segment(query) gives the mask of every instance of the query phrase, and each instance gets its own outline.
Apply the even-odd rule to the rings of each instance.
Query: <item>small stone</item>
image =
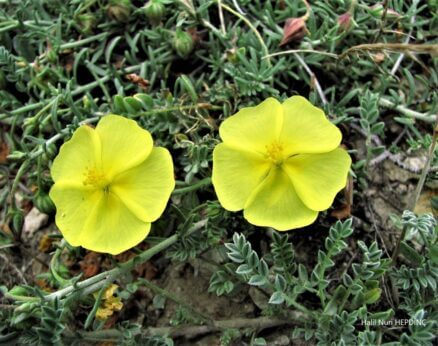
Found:
[[[48,219],[48,215],[41,212],[35,207],[33,207],[30,211],[25,217],[24,221],[23,230],[22,236],[25,241],[31,239],[31,238],[36,231],[40,229],[47,224]]]

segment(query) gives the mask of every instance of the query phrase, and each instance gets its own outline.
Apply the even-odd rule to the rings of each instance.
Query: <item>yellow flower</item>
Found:
[[[221,124],[219,132],[223,142],[215,147],[213,154],[213,170],[212,181],[219,200],[223,207],[230,211],[244,210],[244,217],[254,225],[272,227],[281,231],[302,227],[314,222],[319,212],[329,208],[335,196],[346,184],[347,175],[351,164],[351,159],[346,151],[338,147],[342,138],[340,130],[328,121],[321,109],[315,107],[303,97],[293,96],[281,104],[275,98],[269,98],[255,107],[244,108]]]
[[[51,174],[55,183],[51,189],[50,195],[57,208],[56,223],[66,240],[73,246],[80,246],[98,252],[118,254],[138,244],[148,235],[152,222],[159,218],[164,210],[175,185],[172,159],[167,149],[153,146],[153,141],[149,132],[139,127],[136,122],[117,115],[109,115],[102,118],[95,129],[85,125],[78,128],[69,141],[63,144],[51,168]]]
[[[118,288],[119,286],[115,284],[110,284],[105,290],[102,296],[102,300],[106,300],[113,296]],[[95,298],[97,298],[99,294],[97,293],[99,292],[96,292],[93,294]]]
[[[114,294],[118,286],[112,283],[104,292],[102,296],[102,300],[100,305],[96,312],[96,318],[100,320],[105,320],[109,317],[113,315],[114,311],[119,311],[123,308],[123,304],[120,297],[115,297]],[[95,298],[99,297],[97,291],[94,295]]]

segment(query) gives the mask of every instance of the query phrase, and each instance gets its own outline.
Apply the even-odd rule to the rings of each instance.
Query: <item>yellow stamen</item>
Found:
[[[94,187],[97,188],[102,188],[106,193],[109,189],[109,184],[104,174],[100,171],[99,171],[95,168],[87,168],[86,172],[84,174],[85,178],[84,176],[83,185],[85,186],[89,185]]]
[[[283,150],[284,148],[282,143],[278,142],[272,142],[271,144],[267,145],[266,146],[266,152],[265,154],[266,158],[273,162],[273,163],[277,165],[281,165],[284,159]]]

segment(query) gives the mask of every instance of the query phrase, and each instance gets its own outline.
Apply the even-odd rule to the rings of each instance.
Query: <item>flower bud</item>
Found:
[[[92,105],[92,101],[91,103],[89,96],[88,98],[88,95],[84,95],[82,99],[82,103],[84,108],[88,110],[90,110]]]
[[[15,235],[16,234],[20,234],[24,223],[24,216],[22,211],[17,209],[17,210],[12,211],[12,229]]]
[[[37,195],[35,196],[34,203],[35,205],[42,213],[49,214],[53,213],[55,210],[55,206],[49,195],[47,193],[42,191],[38,191]]]
[[[143,7],[145,16],[149,19],[152,24],[157,25],[162,19],[165,13],[165,9],[164,5],[161,0],[151,0]]]
[[[307,31],[306,25],[305,23],[305,19],[301,17],[297,18],[288,18],[285,23],[283,30],[283,37],[280,43],[280,47],[285,45],[291,42],[301,41],[304,36],[306,35]]]
[[[191,53],[194,47],[194,41],[192,36],[188,33],[179,29],[177,29],[174,36],[173,41],[173,46],[177,53],[180,57],[185,58]]]
[[[381,19],[383,15],[384,11],[384,7],[381,2],[367,8],[370,15],[377,19]],[[399,13],[392,9],[388,8],[386,11],[386,18],[393,19],[400,17]]]
[[[107,13],[110,18],[123,23],[128,21],[131,13],[131,4],[130,0],[110,0],[110,2],[107,8]]]
[[[96,18],[93,14],[87,13],[83,14],[80,14],[76,16],[75,15],[75,20],[78,25],[79,25],[80,29],[83,34],[88,34],[92,33],[93,30],[96,25]]]
[[[350,13],[348,12],[346,12],[338,17],[337,21],[340,29],[344,31],[348,31],[350,29],[351,25],[351,21],[352,17]]]

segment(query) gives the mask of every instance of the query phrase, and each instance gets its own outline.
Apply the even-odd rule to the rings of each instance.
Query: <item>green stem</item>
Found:
[[[318,284],[318,295],[320,298],[322,304],[325,308],[325,304],[326,296],[324,292],[324,290],[321,285],[319,281]],[[320,263],[320,268],[318,277],[320,278],[324,278],[325,271],[327,268],[322,264],[324,263]],[[330,259],[333,255],[333,250],[332,252],[333,247],[328,250],[326,257]]]
[[[101,273],[83,281],[68,286],[62,289],[52,293],[43,298],[47,301],[53,301],[57,298],[59,300],[75,292],[82,290],[83,295],[99,290],[105,285],[110,283],[116,279],[119,276],[133,269],[134,267],[147,261],[155,255],[177,242],[179,238],[179,234],[175,234],[149,249],[144,251],[131,259],[123,263],[118,267],[112,269]],[[194,224],[192,228],[184,235],[187,236],[205,227],[207,220],[203,220]],[[33,297],[15,296],[9,294],[8,297],[15,300],[22,301],[40,301],[40,298]],[[91,292],[90,288],[94,289]]]
[[[137,113],[135,116],[137,117],[142,116],[146,116],[165,113],[176,111],[190,110],[197,109],[222,110],[222,106],[217,106],[206,103],[199,103],[194,105],[178,106],[174,106],[166,108],[160,109],[154,109],[149,111],[141,112]]]
[[[25,174],[28,167],[30,163],[29,160],[25,160],[27,161],[24,161],[18,170],[13,182],[10,192],[11,204],[15,207],[16,207],[15,198],[15,193],[18,187],[18,185],[22,176]]]
[[[59,133],[49,139],[45,142],[45,145],[48,146],[54,143],[69,133],[70,132],[67,129],[63,130]],[[42,146],[39,146],[41,147],[37,150],[31,153],[29,156],[30,159],[34,159],[45,152]],[[81,122],[81,124],[89,124],[99,120],[100,117],[92,117],[94,118],[89,118]]]
[[[93,89],[98,86],[102,83],[105,83],[114,77],[111,75],[106,75],[93,82],[87,84],[82,86],[77,87],[71,94],[72,96],[76,96]],[[128,67],[120,72],[120,74],[129,73],[127,74],[132,73],[137,71],[141,69],[142,64],[132,66]]]
[[[66,244],[65,239],[62,239],[62,240],[60,244],[56,250],[50,262],[50,269],[51,273],[56,281],[61,285],[61,287],[66,285],[70,283],[69,280],[64,279],[58,272],[59,264],[59,259]]]
[[[100,85],[100,83],[104,83],[110,80],[114,76],[110,75],[102,77],[95,81],[81,86],[77,86],[71,93],[72,96],[77,96],[81,94],[91,90]],[[44,105],[44,102],[37,102],[15,109],[8,113],[0,114],[0,121],[11,116],[20,114],[35,110],[39,108]],[[120,74],[125,73],[132,73],[137,71],[141,69],[142,64],[139,64],[128,67],[120,72]]]
[[[47,26],[48,26],[54,23],[48,21],[44,21],[40,20],[36,21],[30,20],[21,22],[17,20],[13,20],[9,21],[6,21],[0,24],[0,26],[4,26],[0,28],[0,33],[13,29],[20,26],[21,25],[35,29],[41,29],[40,25]],[[34,26],[34,24],[36,25],[38,26]]]
[[[429,115],[411,110],[401,105],[398,105],[389,100],[384,98],[380,98],[379,101],[379,105],[383,107],[396,110],[408,117],[420,120],[431,123],[433,123],[436,121],[436,117],[433,115]]]
[[[102,33],[88,37],[84,39],[71,42],[60,45],[59,48],[62,50],[75,48],[80,46],[85,45],[91,42],[107,38],[110,34],[108,32],[104,32]]]
[[[208,177],[206,178],[205,178],[192,185],[185,187],[175,189],[172,194],[175,195],[184,194],[193,191],[195,191],[206,186],[209,186],[211,183],[211,179],[212,178]]]
[[[84,329],[88,329],[88,328],[91,324],[93,321],[97,311],[101,303],[102,298],[105,291],[109,285],[111,277],[107,279],[108,283],[109,284],[104,284],[100,290],[97,296],[92,309],[87,317],[85,322],[84,325]]]
[[[288,304],[292,306],[296,309],[302,312],[307,316],[314,319],[315,317],[314,313],[306,308],[306,307],[300,304],[293,299],[289,298],[286,294],[285,296],[285,299]]]
[[[53,104],[59,100],[60,95],[58,95],[50,101],[42,108],[32,117],[25,120],[25,124],[37,123],[39,122],[39,118],[48,110],[53,106]]]

